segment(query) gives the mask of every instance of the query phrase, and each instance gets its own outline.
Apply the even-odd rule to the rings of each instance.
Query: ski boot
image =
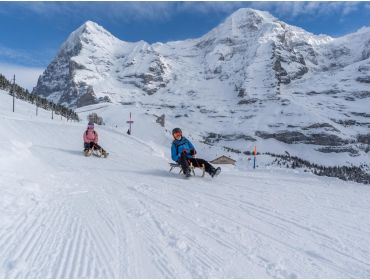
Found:
[[[101,152],[101,157],[107,158],[109,154],[109,153],[106,152],[106,151],[102,149]]]
[[[222,168],[218,167],[217,168],[213,170],[211,174],[210,174],[212,178],[219,175],[221,171],[221,169]]]
[[[85,149],[84,152],[85,156],[88,157],[92,155],[92,149]]]
[[[185,178],[190,178],[191,176],[191,171],[189,167],[188,169],[184,171]]]

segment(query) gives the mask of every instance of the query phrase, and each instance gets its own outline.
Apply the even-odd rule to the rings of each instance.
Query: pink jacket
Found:
[[[90,142],[98,143],[98,133],[92,129],[88,129],[84,132],[83,137],[84,143],[92,143]]]

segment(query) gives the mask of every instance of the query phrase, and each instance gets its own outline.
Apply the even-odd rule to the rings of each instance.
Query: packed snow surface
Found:
[[[370,278],[370,190],[368,186],[294,171],[261,168],[254,170],[247,166],[225,167],[219,177],[213,179],[209,176],[184,179],[175,172],[168,172],[170,138],[160,131],[157,124],[144,117],[136,121],[132,137],[114,126],[97,126],[101,145],[111,153],[107,159],[93,157],[87,158],[82,155],[82,135],[87,123],[72,123],[60,118],[50,119],[50,112],[41,110],[36,118],[33,105],[16,102],[16,113],[11,113],[11,97],[0,91],[0,152],[0,278],[276,278]],[[201,149],[198,156],[207,158],[207,151]]]

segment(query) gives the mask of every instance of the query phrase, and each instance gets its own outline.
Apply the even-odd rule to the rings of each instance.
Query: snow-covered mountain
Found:
[[[199,278],[369,278],[370,240],[370,190],[368,186],[352,182],[344,182],[336,178],[318,177],[300,170],[286,170],[279,168],[259,168],[254,170],[246,165],[222,166],[222,173],[216,178],[198,176],[185,180],[176,172],[168,172],[170,136],[164,134],[164,128],[159,128],[149,115],[134,113],[141,120],[134,128],[134,135],[129,136],[119,128],[108,126],[97,126],[100,144],[110,152],[109,158],[84,157],[82,151],[82,136],[87,122],[73,122],[57,118],[51,119],[50,112],[41,109],[36,118],[34,105],[17,100],[15,113],[11,111],[12,97],[0,89],[0,154],[0,278]],[[121,114],[127,114],[130,109],[117,105],[104,107],[113,117],[121,107]],[[93,105],[80,109],[82,117],[101,105]],[[199,156],[207,156],[206,150],[199,149]]]
[[[224,22],[200,38],[173,42],[149,44],[143,41],[133,43],[121,41],[97,24],[89,21],[72,33],[63,45],[55,58],[40,77],[34,92],[57,102],[73,107],[80,107],[101,102],[140,107],[149,114],[158,116],[165,114],[167,122],[166,127],[180,126],[206,144],[222,147],[238,156],[239,151],[249,150],[256,142],[260,151],[281,154],[286,152],[320,164],[335,165],[366,164],[369,158],[370,96],[370,28],[363,28],[355,33],[337,38],[322,35],[318,36],[280,21],[268,13],[249,9],[240,9],[227,18]]]

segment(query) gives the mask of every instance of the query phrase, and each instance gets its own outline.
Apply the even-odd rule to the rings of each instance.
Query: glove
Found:
[[[182,153],[187,154],[187,150],[186,149],[182,151]]]
[[[195,149],[191,149],[190,152],[191,155],[194,156],[196,155],[196,153]]]

